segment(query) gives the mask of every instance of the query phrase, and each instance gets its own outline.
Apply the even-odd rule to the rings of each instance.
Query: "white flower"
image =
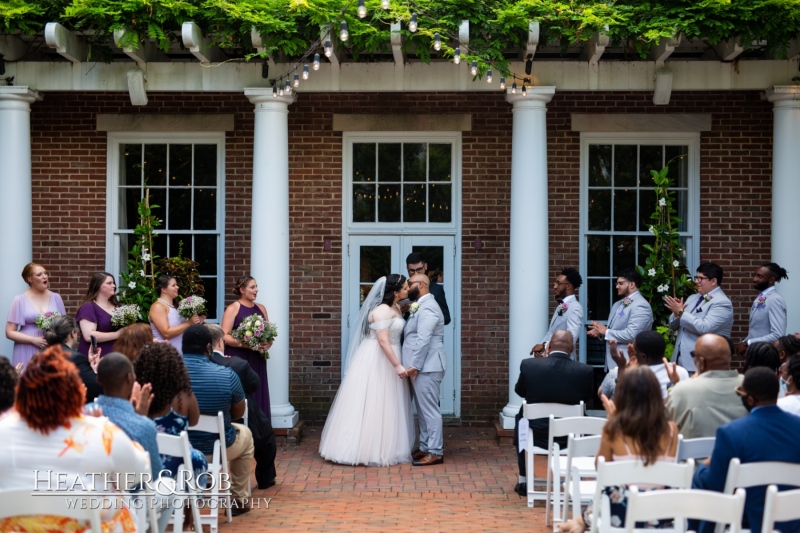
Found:
[[[145,276],[145,272],[144,270],[140,270],[139,273],[140,276],[143,277]]]
[[[648,270],[648,275],[652,277],[656,275],[656,270],[653,268],[652,268]]]
[[[668,289],[669,288],[667,284],[663,284],[665,285],[660,285],[657,287],[657,291],[660,293],[666,292]]]
[[[679,263],[680,264],[678,260],[674,260],[676,261],[673,261],[673,266],[675,267],[679,267]]]
[[[659,201],[659,206],[662,207],[666,206],[666,200],[665,198],[661,198]]]
[[[142,255],[142,257],[143,261],[147,262],[150,261],[151,257],[150,254],[146,254],[146,253]]]
[[[128,287],[131,289],[135,288],[136,287],[136,283],[132,281],[128,283]]]
[[[649,226],[649,232],[655,235],[657,235],[657,232],[654,226]]]

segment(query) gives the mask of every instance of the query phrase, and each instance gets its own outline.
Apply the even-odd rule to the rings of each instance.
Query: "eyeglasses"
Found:
[[[566,285],[571,284],[567,281],[562,281],[556,280],[554,284],[557,285]]]
[[[408,267],[408,271],[410,275],[422,273],[426,272],[425,271],[425,267],[423,266],[415,269]]]
[[[710,278],[698,275],[697,275],[693,278],[697,281],[703,281],[710,280]]]
[[[618,281],[614,284],[618,286],[623,285],[628,283],[632,283],[629,281],[626,280],[622,281]]]

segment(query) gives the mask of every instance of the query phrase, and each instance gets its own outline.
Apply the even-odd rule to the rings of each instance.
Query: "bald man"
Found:
[[[714,334],[706,334],[699,337],[691,354],[698,373],[694,379],[682,380],[671,389],[666,404],[668,414],[676,423],[685,438],[714,437],[719,427],[733,420],[746,416],[747,412],[734,389],[742,383],[743,376],[731,369],[732,346],[725,337]]]

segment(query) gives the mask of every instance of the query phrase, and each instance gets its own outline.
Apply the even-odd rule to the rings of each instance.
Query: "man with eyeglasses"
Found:
[[[689,296],[684,304],[683,298],[664,296],[665,306],[672,311],[669,321],[670,329],[679,331],[677,337],[671,361],[676,362],[692,373],[696,368],[695,363],[689,355],[699,337],[704,334],[712,333],[730,338],[734,319],[732,303],[722,289],[723,269],[717,264],[709,262],[700,265],[696,272],[695,281],[698,293]]]
[[[580,338],[580,330],[583,324],[583,308],[576,297],[577,290],[582,284],[582,279],[578,271],[572,268],[564,268],[557,277],[553,286],[554,297],[557,305],[552,317],[548,331],[542,341],[533,347],[530,354],[543,358],[545,349],[556,330],[568,330],[576,340]],[[576,359],[576,352],[574,347],[570,357]]]
[[[444,317],[444,325],[448,325],[451,321],[450,312],[447,304],[443,287],[434,280],[430,280],[429,290],[438,304]],[[406,260],[408,273],[409,280],[416,274],[427,274],[428,266],[422,254],[418,252],[413,252],[408,255]]]
[[[642,280],[641,275],[633,269],[623,269],[617,274],[616,291],[620,299],[613,305],[606,326],[599,322],[593,321],[587,332],[588,335],[606,341],[606,371],[616,368],[617,364],[611,356],[609,341],[616,341],[620,351],[627,357],[627,345],[632,342],[638,333],[652,329],[653,315],[651,306],[638,290]]]

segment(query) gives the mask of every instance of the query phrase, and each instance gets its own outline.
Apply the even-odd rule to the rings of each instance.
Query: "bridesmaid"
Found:
[[[156,278],[156,287],[159,292],[159,297],[151,306],[149,313],[150,324],[154,338],[159,341],[167,341],[177,349],[182,354],[182,334],[189,326],[204,322],[197,314],[186,320],[180,317],[176,308],[175,304],[179,291],[179,287],[175,278],[167,275],[161,275]]]
[[[115,330],[111,323],[111,315],[119,304],[116,295],[116,285],[113,275],[106,272],[97,272],[92,277],[84,301],[77,313],[75,318],[79,325],[81,332],[81,336],[78,351],[85,354],[89,353],[91,336],[94,336],[104,355],[112,352],[114,342],[119,336],[122,330]]]
[[[258,287],[255,279],[250,276],[242,276],[236,282],[233,292],[239,299],[227,307],[222,318],[221,327],[225,332],[224,341],[227,347],[226,355],[235,355],[248,361],[251,367],[258,374],[261,383],[259,389],[252,395],[259,406],[269,417],[271,413],[267,372],[267,362],[263,358],[260,353],[240,344],[230,333],[237,328],[245,317],[255,314],[261,315],[264,320],[268,322],[268,315],[264,306],[255,302],[258,292]],[[272,343],[260,346],[260,351],[268,351]]]
[[[29,360],[41,349],[48,345],[44,337],[44,332],[35,325],[35,320],[38,315],[48,312],[59,312],[62,316],[66,314],[63,302],[59,294],[49,290],[49,274],[43,266],[32,262],[25,266],[21,274],[24,281],[29,285],[29,289],[14,298],[8,317],[6,328],[6,337],[14,342],[12,362],[15,367],[19,362],[26,366]]]

